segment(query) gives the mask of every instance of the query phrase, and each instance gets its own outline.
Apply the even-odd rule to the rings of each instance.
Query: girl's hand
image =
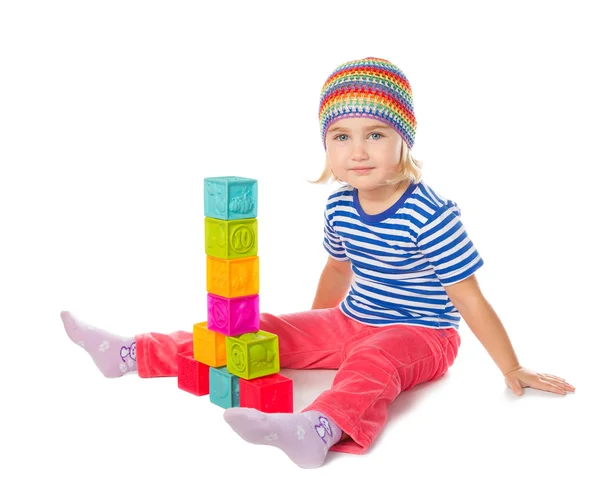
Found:
[[[558,394],[565,395],[569,391],[574,392],[575,388],[563,379],[549,374],[535,372],[521,366],[510,371],[505,374],[505,382],[507,387],[511,388],[515,395],[520,396],[523,394],[522,388],[530,387],[541,390],[553,392]]]

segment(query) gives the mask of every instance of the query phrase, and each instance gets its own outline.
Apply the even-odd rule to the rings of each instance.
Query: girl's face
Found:
[[[402,142],[402,138],[395,130],[378,119],[363,117],[341,118],[329,127],[326,136],[326,150],[332,171],[335,176],[359,190],[372,191],[384,186],[386,181],[397,169],[400,157]]]

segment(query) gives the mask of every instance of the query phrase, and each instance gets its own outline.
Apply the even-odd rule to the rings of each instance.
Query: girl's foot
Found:
[[[231,427],[245,440],[254,444],[263,444],[277,447],[284,451],[297,465],[303,468],[315,468],[322,465],[330,447],[339,441],[342,431],[327,415],[317,411],[309,411],[296,414],[282,413],[264,413],[255,409],[235,407],[224,411],[224,418]]]
[[[65,330],[70,339],[89,353],[96,365],[104,376],[111,378],[119,377],[128,372],[137,372],[136,351],[135,337],[123,337],[115,335],[87,324],[77,319],[69,311],[61,311],[61,317]]]

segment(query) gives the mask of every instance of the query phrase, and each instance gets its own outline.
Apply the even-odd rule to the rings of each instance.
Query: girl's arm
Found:
[[[537,372],[521,366],[518,360],[508,336],[498,316],[480,291],[475,274],[457,283],[445,287],[449,297],[477,338],[481,342],[505,377],[505,382],[515,395],[522,395],[522,388],[530,387],[563,395],[575,391],[575,387],[568,383],[562,378],[550,374]]]
[[[350,261],[338,261],[329,256],[327,263],[324,268],[320,278],[316,294],[313,302],[312,309],[332,308],[339,305],[348,292],[352,279],[353,274]]]
[[[504,375],[520,366],[519,362],[506,331],[498,316],[483,295],[479,287],[475,273],[466,279],[445,288],[450,299],[474,334],[484,347]]]

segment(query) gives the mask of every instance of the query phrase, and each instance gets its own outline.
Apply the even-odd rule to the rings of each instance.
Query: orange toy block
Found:
[[[193,347],[194,359],[209,366],[216,367],[221,367],[226,365],[226,336],[220,333],[212,331],[207,328],[207,321],[193,324]]]
[[[254,256],[227,260],[210,256],[207,255],[206,270],[206,288],[209,293],[228,298],[238,297],[259,294],[259,260],[258,256]]]

